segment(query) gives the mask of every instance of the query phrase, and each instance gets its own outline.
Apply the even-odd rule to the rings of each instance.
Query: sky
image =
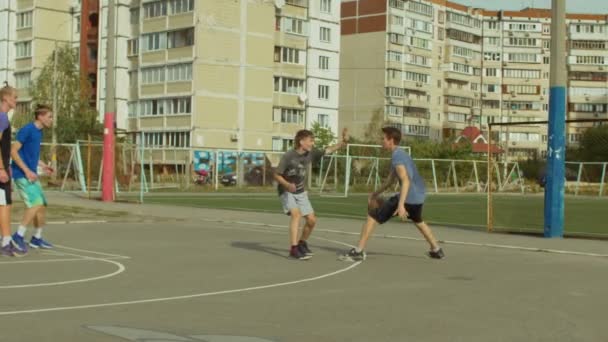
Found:
[[[469,6],[478,7],[491,10],[518,10],[526,7],[545,8],[550,8],[552,0],[450,0],[454,2]],[[568,13],[583,13],[604,14],[608,14],[608,0],[566,0],[566,5]]]

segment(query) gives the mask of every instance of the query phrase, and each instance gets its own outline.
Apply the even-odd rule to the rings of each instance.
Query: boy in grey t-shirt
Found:
[[[444,254],[428,225],[422,220],[422,212],[426,191],[423,179],[420,175],[411,157],[398,147],[401,140],[401,132],[393,127],[384,127],[382,130],[384,134],[383,143],[383,148],[392,151],[391,166],[391,172],[389,177],[379,190],[369,195],[368,203],[368,213],[367,220],[362,229],[358,246],[340,256],[340,259],[347,261],[363,261],[367,257],[364,249],[376,225],[385,223],[394,216],[399,216],[402,220],[411,219],[430,246],[429,257],[442,260]],[[378,201],[378,196],[392,185],[397,178],[401,191],[385,201]]]
[[[284,212],[290,216],[290,249],[289,256],[294,259],[305,260],[310,258],[313,254],[308,247],[307,240],[310,236],[316,224],[316,218],[305,188],[308,166],[319,161],[326,154],[330,154],[346,145],[348,138],[346,129],[343,129],[341,143],[328,147],[323,151],[314,148],[314,134],[308,130],[299,130],[294,139],[294,149],[287,152],[283,155],[275,172],[274,177],[278,184],[278,192]],[[302,216],[307,220],[298,239],[299,223]]]

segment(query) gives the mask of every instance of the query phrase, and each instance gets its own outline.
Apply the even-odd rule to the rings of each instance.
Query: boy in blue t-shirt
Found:
[[[394,216],[399,216],[402,220],[411,219],[430,245],[428,254],[431,258],[440,259],[444,257],[443,251],[439,246],[429,227],[422,219],[422,210],[425,199],[426,191],[423,179],[420,175],[411,157],[404,151],[398,147],[401,140],[401,132],[393,127],[386,127],[382,128],[384,134],[383,148],[392,151],[391,166],[391,172],[389,177],[379,190],[369,195],[368,201],[369,207],[367,221],[363,227],[358,246],[339,257],[344,261],[363,261],[367,257],[364,248],[376,225],[385,223]],[[400,183],[400,192],[385,201],[378,200],[378,196],[392,185],[396,179]]]
[[[38,178],[37,170],[40,165],[47,175],[53,173],[53,169],[40,160],[40,149],[44,128],[50,128],[53,121],[53,114],[49,106],[38,105],[35,111],[35,120],[21,128],[16,135],[16,140],[12,146],[11,155],[13,159],[11,167],[15,184],[27,208],[17,232],[11,238],[22,250],[27,248],[24,237],[28,226],[33,221],[35,229],[34,233],[29,243],[29,247],[48,249],[54,247],[42,238],[42,233],[45,222],[47,200],[44,194]]]

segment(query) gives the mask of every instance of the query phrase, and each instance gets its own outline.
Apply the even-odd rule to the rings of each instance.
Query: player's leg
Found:
[[[291,193],[286,192],[280,195],[280,199],[285,213],[290,216],[289,231],[289,235],[290,249],[289,256],[296,259],[303,260],[310,258],[310,256],[306,256],[300,249],[298,246],[299,236],[299,227],[302,216],[300,209],[297,204],[295,199],[295,195]]]
[[[51,249],[53,245],[47,241],[42,238],[43,229],[46,222],[46,211],[47,201],[41,186],[38,181],[31,184],[29,191],[30,193],[31,205],[37,205],[38,209],[33,219],[34,223],[34,233],[30,241],[30,247],[35,248]]]
[[[304,226],[302,230],[302,234],[298,243],[300,249],[305,255],[312,256],[314,253],[310,249],[308,245],[308,240],[313,231],[317,223],[317,219],[306,192],[302,194],[296,195],[296,201],[303,217],[305,217],[305,222]]]
[[[439,245],[430,228],[422,219],[422,211],[423,205],[421,204],[414,205],[406,204],[405,206],[408,213],[408,218],[410,218],[428,243],[430,247],[429,256],[433,258],[440,259],[444,257],[443,251]]]
[[[19,256],[25,253],[25,251],[20,249],[12,240],[11,233],[11,211],[12,207],[11,182],[0,183],[0,231],[2,235],[2,239],[0,245],[0,254],[3,256]]]

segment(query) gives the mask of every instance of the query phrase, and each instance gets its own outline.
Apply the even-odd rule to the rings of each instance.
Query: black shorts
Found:
[[[379,208],[370,211],[367,213],[379,223],[382,224],[390,220],[397,209],[399,200],[399,195],[395,195],[386,200],[383,205]],[[411,204],[405,203],[405,208],[408,214],[407,218],[411,220],[415,223],[419,223],[423,222],[422,215],[423,204]]]
[[[10,179],[7,183],[4,183],[0,182],[0,203],[6,203],[6,205],[11,205],[12,203],[12,187]],[[5,202],[1,200],[3,195],[4,196]],[[2,192],[4,193],[2,195],[1,191]]]

